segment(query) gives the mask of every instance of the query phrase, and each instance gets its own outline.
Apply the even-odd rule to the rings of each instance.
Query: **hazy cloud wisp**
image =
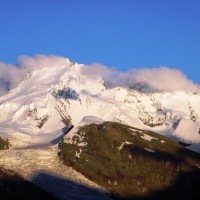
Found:
[[[89,75],[90,76],[95,76],[99,75],[102,76],[105,81],[107,87],[115,87],[119,86],[126,87],[133,87],[139,83],[148,86],[151,92],[152,91],[162,92],[166,91],[170,92],[175,91],[200,92],[200,85],[193,83],[193,81],[188,79],[182,72],[176,69],[165,67],[151,68],[147,68],[133,69],[127,72],[122,72],[112,69],[106,67],[100,64],[92,64],[94,65],[86,66],[84,73]]]
[[[68,60],[68,59],[62,57],[51,55],[37,55],[32,57],[28,56],[20,56],[18,60],[18,64],[8,64],[1,62],[0,63],[0,96],[1,96],[7,93],[9,89],[13,88],[20,82],[25,78],[26,74],[34,70],[36,70],[45,67],[57,66],[58,67],[62,65],[65,65]]]
[[[110,88],[119,86],[126,87],[132,87],[139,83],[146,85],[154,91],[173,91],[182,90],[190,92],[200,92],[200,86],[194,83],[185,76],[182,72],[178,70],[165,67],[153,68],[146,68],[134,69],[127,72],[121,72],[111,68],[109,68],[101,64],[96,63],[91,65],[84,65],[81,72],[86,76],[90,78],[102,77],[105,81],[105,85]],[[11,89],[15,87],[19,82],[23,80],[27,73],[39,69],[43,67],[57,67],[61,66],[66,65],[66,61],[69,62],[67,58],[51,55],[37,55],[32,57],[26,56],[20,56],[19,60],[17,65],[0,62],[0,96],[6,93]]]

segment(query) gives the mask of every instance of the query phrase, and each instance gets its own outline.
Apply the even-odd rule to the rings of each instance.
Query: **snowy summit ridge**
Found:
[[[14,147],[30,146],[53,143],[58,138],[62,136],[71,125],[75,126],[86,116],[93,116],[104,121],[112,121],[127,124],[141,129],[152,130],[186,143],[195,144],[190,147],[200,152],[200,145],[198,145],[200,141],[199,129],[200,117],[200,94],[181,91],[173,92],[146,92],[135,87],[131,88],[118,86],[107,88],[105,85],[105,81],[101,75],[95,74],[91,76],[87,73],[91,68],[82,64],[73,63],[64,58],[50,64],[40,67],[26,75],[23,81],[7,94],[0,98],[0,133],[1,137],[9,137]],[[187,133],[181,130],[187,130]]]

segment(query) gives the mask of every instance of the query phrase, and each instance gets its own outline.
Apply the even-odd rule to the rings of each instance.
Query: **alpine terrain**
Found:
[[[168,92],[164,91],[157,91],[139,82],[128,87],[120,86],[111,87],[99,74],[91,74],[88,66],[71,62],[65,58],[60,58],[50,65],[45,65],[30,72],[16,87],[0,98],[0,170],[11,170],[19,176],[21,181],[25,179],[30,184],[37,185],[35,190],[41,190],[41,195],[47,195],[46,198],[67,199],[180,199],[200,199],[200,193],[198,187],[200,180],[200,155],[200,93],[181,91]],[[0,193],[5,192],[2,188],[7,188],[0,175]],[[13,189],[7,189],[11,191],[5,194],[5,198],[10,199]],[[9,175],[6,180],[11,180]]]

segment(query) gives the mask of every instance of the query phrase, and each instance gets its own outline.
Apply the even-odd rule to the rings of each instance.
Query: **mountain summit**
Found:
[[[130,87],[123,87],[121,86],[109,87],[101,75],[90,70],[88,66],[71,62],[67,59],[62,59],[62,61],[43,66],[27,74],[23,81],[8,93],[0,98],[0,132],[2,137],[9,137],[12,146],[18,147],[55,144],[72,126],[76,126],[85,116],[93,116],[108,121],[118,122],[127,125],[133,126],[140,129],[153,131],[169,137],[187,146],[191,149],[200,152],[200,137],[199,132],[200,124],[200,94],[196,93],[191,93],[184,91],[160,92],[145,90],[146,86],[141,88],[142,82]]]

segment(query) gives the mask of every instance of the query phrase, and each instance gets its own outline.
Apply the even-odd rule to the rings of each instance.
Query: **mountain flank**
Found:
[[[82,126],[70,137],[66,137],[62,144],[62,150],[61,154],[64,164],[72,167],[83,174],[91,180],[101,185],[110,191],[115,199],[124,199],[132,197],[143,198],[150,198],[151,195],[158,191],[164,191],[168,188],[172,187],[181,176],[185,183],[175,189],[178,191],[180,189],[184,191],[188,191],[188,187],[195,189],[193,187],[198,180],[199,183],[200,172],[198,167],[200,166],[200,156],[169,139],[155,132],[142,130],[129,126],[114,122],[105,122],[101,124],[93,124]],[[199,198],[197,191],[192,191],[197,193]]]

